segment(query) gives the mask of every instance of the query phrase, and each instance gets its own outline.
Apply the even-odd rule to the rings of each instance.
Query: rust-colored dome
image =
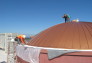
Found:
[[[38,34],[34,37],[33,38],[28,44],[29,45],[42,47],[46,47],[59,48],[74,49],[92,49],[92,23],[90,22],[68,22],[70,23],[65,23],[59,24],[49,28],[44,31],[42,31],[42,32]]]

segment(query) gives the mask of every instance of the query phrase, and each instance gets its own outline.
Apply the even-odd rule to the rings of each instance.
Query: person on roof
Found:
[[[63,18],[65,19],[65,23],[68,22],[70,22],[70,16],[66,14],[64,14]]]
[[[15,39],[16,42],[17,40],[18,44],[26,44],[25,39],[26,36],[24,35],[18,35]]]

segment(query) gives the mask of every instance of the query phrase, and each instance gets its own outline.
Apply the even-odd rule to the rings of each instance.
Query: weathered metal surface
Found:
[[[83,49],[81,50],[86,49],[91,49],[92,51],[92,23],[90,22],[71,22],[67,23],[59,24],[49,28],[35,36],[31,39],[30,43],[27,44],[33,46],[46,47],[58,48],[73,49]],[[46,52],[41,52],[39,60],[41,61],[38,63],[92,63],[92,52],[81,52],[71,53],[65,54],[56,58],[52,59],[53,60],[48,60],[47,52],[45,51]],[[17,61],[20,63],[28,63],[28,62],[21,59],[22,58],[17,57]]]
[[[41,52],[39,59],[41,61],[38,63],[92,63],[92,52],[81,52],[71,53],[65,54],[56,58],[55,58],[51,60],[48,59],[48,57],[47,52]],[[15,63],[28,63],[28,62],[24,60],[17,56],[17,62]]]
[[[66,54],[68,55],[65,55],[55,58],[51,60],[48,60],[47,55],[48,54],[41,54],[40,57],[40,63],[92,63],[92,59],[91,61],[92,57],[91,55],[91,57],[89,56],[84,55],[84,56],[79,55],[78,57],[77,52],[75,55],[69,54],[71,55]],[[80,52],[80,54],[81,54],[81,53]],[[87,54],[87,53],[86,52],[86,54]],[[91,54],[92,54],[92,53],[91,52]]]
[[[26,61],[17,56],[17,60],[16,63],[30,63]]]
[[[59,48],[74,49],[92,49],[92,23],[90,22],[70,22],[68,23],[64,23],[56,25],[45,30],[33,37],[29,43],[27,44],[33,46],[46,47]]]

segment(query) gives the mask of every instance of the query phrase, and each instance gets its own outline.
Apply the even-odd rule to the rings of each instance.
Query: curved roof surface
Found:
[[[59,48],[74,49],[92,49],[92,23],[90,22],[71,22],[67,23],[62,23],[49,28],[36,35],[28,44],[29,45],[43,47]]]

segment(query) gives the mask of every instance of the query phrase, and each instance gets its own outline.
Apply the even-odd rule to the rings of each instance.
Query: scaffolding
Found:
[[[15,48],[17,44],[17,42],[16,41],[12,41],[12,39],[13,39],[19,34],[15,33],[0,33],[0,48],[4,50],[7,55],[7,63],[16,63],[15,60],[16,53],[15,52],[16,49]]]
[[[11,42],[13,41],[9,42],[8,41],[8,45],[7,58],[7,63],[16,63],[16,50],[17,42],[15,41]]]
[[[8,42],[10,42],[12,38],[13,39],[19,34],[17,33],[0,33],[0,48],[1,48],[7,53],[8,46]]]

